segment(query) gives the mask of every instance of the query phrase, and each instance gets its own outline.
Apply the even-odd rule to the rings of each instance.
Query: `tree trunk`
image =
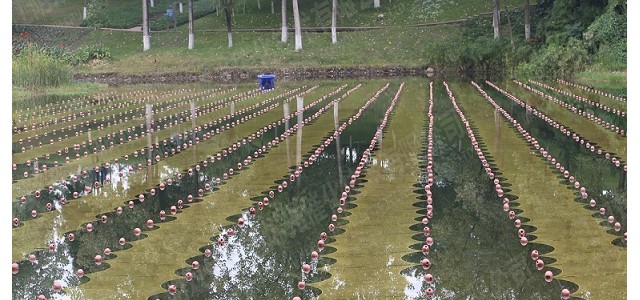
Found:
[[[148,28],[148,17],[147,4],[147,0],[142,0],[142,7],[143,17],[142,15],[143,21],[142,27],[143,35],[143,51],[146,51],[150,49],[150,40]]]
[[[505,12],[507,17],[509,34],[511,46],[512,47],[512,51],[515,52],[515,45],[513,39],[511,22],[510,21],[510,15],[508,11],[508,8],[505,8]]]
[[[525,0],[525,14],[524,19],[525,25],[525,40],[529,41],[531,39],[530,28],[530,0]]]
[[[228,36],[228,48],[232,48],[233,44],[232,35],[232,16],[233,12],[232,11],[233,5],[232,0],[225,0],[225,11],[226,21]]]
[[[287,30],[288,30],[287,26],[286,11],[287,13],[286,6],[286,0],[282,0],[281,9],[282,24],[281,27],[282,32],[281,33],[281,42],[283,43],[287,43],[288,37]]]
[[[177,10],[176,3],[177,2],[173,2],[172,6],[173,14],[173,21],[174,25],[173,27],[175,34],[174,44],[178,45],[179,35],[177,29],[177,13],[176,8]]]
[[[261,5],[260,0],[257,0],[257,4],[258,10],[261,10]]]
[[[374,0],[374,8],[380,8],[380,0]]]
[[[338,10],[337,0],[333,0],[332,3],[332,17],[331,29],[332,43],[335,44],[337,43],[336,20],[337,18],[337,8]]]
[[[494,35],[494,39],[499,39],[500,35],[500,31],[499,27],[500,23],[499,8],[499,0],[492,0],[493,2],[493,23]]]
[[[150,0],[150,5],[152,8],[156,6],[155,5],[154,0]]]
[[[295,51],[298,51],[302,49],[301,27],[300,20],[300,16],[298,6],[298,0],[292,0],[293,2],[294,23],[295,35]]]
[[[275,14],[275,10],[274,1],[272,0],[271,3],[271,14]]]
[[[193,22],[193,0],[189,0],[188,5],[188,14],[189,30],[188,49],[194,49],[195,39],[194,35]]]

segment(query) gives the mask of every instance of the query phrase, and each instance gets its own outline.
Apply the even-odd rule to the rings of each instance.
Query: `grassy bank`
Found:
[[[281,44],[279,33],[238,32],[233,34],[234,48],[227,48],[227,34],[220,32],[200,32],[196,34],[196,47],[192,50],[187,49],[187,33],[181,30],[177,34],[171,32],[153,33],[151,37],[151,50],[142,53],[141,35],[137,33],[112,31],[102,35],[102,40],[109,48],[113,59],[98,65],[79,68],[78,72],[96,73],[109,72],[117,72],[123,74],[148,74],[174,72],[205,72],[214,68],[263,68],[267,70],[277,68],[346,66],[382,66],[387,65],[422,66],[428,63],[425,57],[425,45],[446,35],[458,33],[459,25],[418,28],[392,28],[359,32],[346,32],[338,34],[338,44],[332,46],[330,33],[303,33],[303,50],[294,52],[293,35],[288,44]],[[96,43],[100,38],[99,34],[88,34],[86,43]]]

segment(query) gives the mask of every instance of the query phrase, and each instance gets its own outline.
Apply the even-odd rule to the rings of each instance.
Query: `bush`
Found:
[[[45,87],[56,86],[69,82],[71,77],[71,71],[69,65],[64,61],[49,54],[41,48],[30,46],[24,49],[19,56],[14,57],[12,64],[12,81],[13,85],[33,91],[39,90]]]
[[[519,65],[516,72],[518,77],[543,79],[568,78],[572,78],[574,74],[585,69],[589,61],[589,56],[585,43],[573,38],[568,41],[566,45],[552,44],[534,53],[529,62],[525,63]]]

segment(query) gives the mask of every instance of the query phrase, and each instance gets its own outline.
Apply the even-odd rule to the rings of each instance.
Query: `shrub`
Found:
[[[571,78],[576,73],[585,69],[589,61],[589,55],[585,44],[581,41],[571,38],[566,45],[554,44],[550,44],[546,47],[534,53],[529,62],[525,63],[519,65],[516,72],[518,77],[545,79],[566,78]]]
[[[33,46],[29,46],[24,49],[19,56],[14,57],[12,64],[12,81],[13,85],[33,91],[39,90],[45,87],[54,86],[58,86],[69,81],[71,77],[71,71],[69,65],[64,61],[49,54],[43,49]]]

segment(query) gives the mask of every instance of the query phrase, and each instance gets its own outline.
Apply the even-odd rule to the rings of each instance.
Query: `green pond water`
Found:
[[[627,216],[626,139],[508,81],[494,83],[604,151],[600,156],[483,82],[477,84],[587,189],[586,199],[552,162],[542,156],[468,80],[447,83],[505,194],[500,198],[442,81],[417,78],[398,79],[285,82],[272,91],[233,98],[253,90],[255,86],[184,85],[193,92],[147,102],[167,109],[152,116],[161,128],[147,133],[144,114],[126,112],[129,122],[90,136],[86,134],[87,127],[95,131],[100,126],[80,120],[67,122],[85,134],[21,153],[16,147],[29,133],[13,133],[12,213],[12,260],[20,269],[12,275],[12,299],[107,299],[334,299],[428,299],[427,292],[434,291],[433,299],[559,299],[563,289],[569,289],[572,299],[627,299]],[[429,93],[433,93],[433,195],[426,195]],[[626,119],[584,105],[588,109],[626,129]],[[364,164],[360,162],[388,111],[386,125]],[[125,89],[159,96],[172,89],[152,86]],[[38,98],[31,105],[51,105],[67,99]],[[193,94],[219,88],[220,93],[205,99]],[[530,252],[537,250],[544,265],[538,270]],[[545,83],[587,97],[591,95],[551,82]],[[35,164],[48,164],[48,171],[34,173]],[[617,157],[623,164],[617,168],[604,153]],[[529,243],[522,245],[517,229],[523,229]],[[427,254],[422,250],[429,236],[434,241]],[[93,144],[74,149],[74,144],[91,139]],[[168,99],[184,105],[169,110]],[[510,199],[508,211],[503,210],[504,197]],[[106,145],[104,150],[92,152],[94,145]],[[144,112],[144,102],[132,108]],[[37,134],[54,134],[41,127]],[[422,221],[433,207],[427,225]],[[553,273],[553,279],[545,280],[546,271]],[[423,259],[429,259],[430,267],[423,267]],[[605,104],[622,110],[619,103]],[[594,95],[593,101],[608,101]],[[28,104],[20,103],[22,113]],[[45,114],[37,120],[50,120]]]

